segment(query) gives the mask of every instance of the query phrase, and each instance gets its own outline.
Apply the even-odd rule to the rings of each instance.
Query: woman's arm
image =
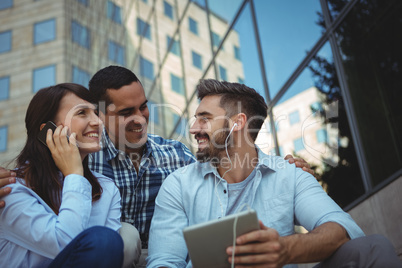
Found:
[[[0,224],[1,236],[7,240],[31,251],[49,258],[54,258],[74,237],[87,228],[92,206],[92,189],[90,184],[84,177],[76,175],[70,175],[65,178],[62,199],[59,213],[57,216],[44,201],[34,192],[30,189],[18,183],[12,186],[12,192],[4,198],[7,205],[4,209],[0,210]]]

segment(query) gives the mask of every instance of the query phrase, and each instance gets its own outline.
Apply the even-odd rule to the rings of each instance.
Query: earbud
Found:
[[[230,132],[232,132],[234,129],[238,124],[236,123],[235,122]]]

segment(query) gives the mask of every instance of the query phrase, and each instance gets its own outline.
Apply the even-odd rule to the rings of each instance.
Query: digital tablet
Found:
[[[248,210],[242,212],[227,216],[220,219],[190,226],[183,229],[184,239],[185,239],[189,254],[193,267],[198,268],[206,267],[210,268],[231,267],[228,261],[228,255],[226,252],[227,247],[232,246],[234,234],[233,230],[236,217],[237,217],[236,230],[236,237],[255,230],[259,230],[259,223],[256,212],[253,210]]]

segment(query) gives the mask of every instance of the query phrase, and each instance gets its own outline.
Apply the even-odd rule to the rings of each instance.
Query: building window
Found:
[[[109,60],[113,61],[121,65],[125,65],[125,48],[122,46],[112,41],[109,41],[108,46],[108,56]]]
[[[1,0],[0,3],[0,10],[7,9],[7,8],[11,8],[13,5],[13,0]]]
[[[0,77],[0,100],[4,100],[9,98],[9,92],[10,82],[10,78],[8,77]]]
[[[121,7],[120,7],[114,3],[110,1],[108,1],[107,4],[107,17],[116,23],[121,24],[122,24],[121,9]]]
[[[164,14],[168,17],[173,20],[173,11],[172,4],[171,6],[168,2],[164,1]]]
[[[198,35],[198,25],[197,21],[196,21],[190,17],[189,18],[189,27],[190,31],[196,35]]]
[[[83,26],[76,21],[73,20],[71,24],[72,41],[90,50],[91,44],[90,30],[87,28]]]
[[[301,138],[297,138],[299,139],[294,140],[294,150],[296,153],[300,151],[305,149],[304,146],[303,139]]]
[[[179,77],[174,75],[175,74],[171,74],[171,87],[173,91],[182,95],[184,95],[184,86],[183,79]]]
[[[89,0],[77,0],[78,2],[86,6],[90,5],[89,4]]]
[[[167,45],[168,49],[170,44],[170,52],[171,52],[176,55],[179,56],[180,56],[180,45],[178,41],[179,40],[173,40],[173,42],[171,45],[172,39],[170,36],[167,36]]]
[[[289,114],[289,119],[290,125],[293,125],[300,122],[300,116],[298,111],[295,111]]]
[[[50,65],[44,67],[38,68],[33,70],[33,91],[34,93],[41,89],[42,88],[50,86],[56,84],[56,66],[54,65]]]
[[[193,51],[192,52],[192,60],[193,66],[194,66],[200,69],[201,71],[202,69],[202,60],[201,55]]]
[[[238,46],[234,45],[234,55],[237,60],[241,60],[240,52],[240,48]]]
[[[141,1],[147,4],[148,2],[148,0],[143,0]]]
[[[82,85],[86,87],[88,87],[90,78],[91,76],[88,72],[79,68],[75,66],[73,66],[72,79],[73,83],[81,84]]]
[[[141,76],[145,77],[151,80],[155,79],[154,78],[154,66],[152,62],[142,57],[140,57],[140,72]]]
[[[318,144],[319,143],[326,143],[328,142],[328,138],[327,131],[324,129],[320,129],[316,131],[316,136]]]
[[[3,126],[1,127],[0,128],[0,152],[5,152],[7,150],[8,136],[8,126]]]
[[[311,110],[314,114],[314,116],[317,114],[322,114],[324,111],[321,103],[320,102],[316,102],[310,105]]]
[[[151,40],[151,29],[150,25],[142,20],[143,19],[137,18],[137,34],[140,36],[142,36],[150,40]]]
[[[175,130],[175,134],[176,133],[180,135],[186,135],[187,131],[186,129],[187,123],[187,122],[186,118],[180,118],[180,116],[176,114],[173,114],[174,118],[174,124],[173,128],[176,125],[179,120],[181,121]]]
[[[55,19],[51,19],[45,21],[39,22],[34,25],[34,44],[39,44],[41,43],[50,41],[55,40],[56,36],[56,23]]]
[[[212,42],[214,47],[218,47],[221,41],[221,39],[219,35],[214,32],[212,32]]]
[[[240,77],[237,78],[238,82],[238,83],[243,84],[244,84],[244,79]]]
[[[157,124],[159,124],[159,113],[157,105],[152,101],[148,100],[147,104],[149,112],[149,120],[154,123]]]
[[[11,51],[12,41],[12,31],[10,30],[8,31],[7,31],[0,33],[0,53],[2,53],[6,52]]]
[[[219,72],[221,80],[227,81],[227,72],[226,68],[222,67],[224,66],[219,65]]]

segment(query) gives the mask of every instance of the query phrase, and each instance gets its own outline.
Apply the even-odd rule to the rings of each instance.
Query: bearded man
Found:
[[[233,263],[238,267],[248,266],[255,267],[281,267],[289,264],[319,262],[322,267],[400,267],[400,263],[390,242],[382,236],[366,236],[350,216],[346,213],[327,195],[314,177],[279,157],[266,155],[253,143],[267,115],[267,106],[263,98],[253,89],[241,84],[212,80],[202,80],[197,87],[200,103],[195,113],[195,121],[190,130],[198,143],[197,162],[177,170],[168,176],[162,185],[156,199],[155,208],[150,230],[148,267],[192,267],[182,232],[184,227],[220,218],[235,213],[245,204],[255,210],[260,220],[260,229],[240,236],[236,240],[236,248],[226,248],[228,263]],[[295,223],[302,225],[310,232],[306,234],[295,234],[294,227]]]

